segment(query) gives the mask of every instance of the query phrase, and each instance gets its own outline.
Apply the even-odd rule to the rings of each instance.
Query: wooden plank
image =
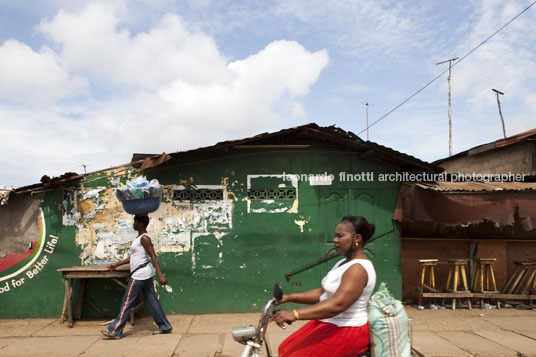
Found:
[[[64,301],[62,311],[60,318],[60,323],[63,324],[67,319],[66,314],[67,316],[67,305],[69,302],[69,298],[68,289],[66,285],[64,297]]]
[[[73,326],[72,306],[72,301],[71,303],[72,298],[71,283],[69,278],[65,279],[65,286],[67,297],[67,309],[68,323],[68,327],[72,328]]]
[[[536,299],[536,295],[509,294],[505,294],[497,293],[498,294],[490,293],[423,293],[422,296],[424,297],[447,298],[473,298],[499,299],[524,300]]]
[[[81,316],[82,303],[84,295],[86,283],[86,279],[79,279],[79,287],[75,310],[74,317],[75,320],[80,320]]]
[[[81,272],[79,271],[86,272],[98,272],[109,271],[106,265],[90,265],[86,266],[75,266],[66,268],[62,268],[56,270],[59,272]],[[129,264],[119,266],[116,270],[113,271],[130,271],[130,268]]]
[[[115,278],[112,278],[113,281],[120,286],[125,289],[126,289],[127,285],[127,284],[124,283]]]
[[[72,278],[76,279],[85,278],[122,278],[129,277],[130,273],[127,271],[72,271],[68,272],[62,272],[65,278]]]
[[[525,300],[536,299],[536,295],[522,294],[505,294],[499,293],[495,294],[481,293],[474,293],[474,297],[478,297],[496,299],[500,299],[521,300]]]
[[[402,240],[415,241],[447,241],[451,242],[460,241],[482,241],[489,242],[491,238],[469,238],[447,237],[401,237]],[[536,239],[530,239],[532,238],[524,239],[508,239],[510,238],[502,239],[497,239],[493,238],[493,242],[505,242],[528,243],[532,243],[536,242]]]
[[[439,292],[439,290],[433,288],[425,284],[422,284],[424,288],[425,287],[427,289],[428,289],[433,292]]]
[[[423,297],[443,298],[471,298],[475,295],[472,293],[423,293]]]
[[[88,303],[92,308],[104,317],[107,317],[105,313],[104,313],[102,309],[101,309],[95,304],[88,299],[86,298],[84,298],[84,301]]]

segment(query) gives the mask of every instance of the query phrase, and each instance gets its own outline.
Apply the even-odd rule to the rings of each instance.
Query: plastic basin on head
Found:
[[[155,211],[159,208],[160,202],[160,197],[149,197],[151,198],[136,199],[130,200],[126,200],[122,202],[124,208],[127,213],[135,215],[144,215]]]

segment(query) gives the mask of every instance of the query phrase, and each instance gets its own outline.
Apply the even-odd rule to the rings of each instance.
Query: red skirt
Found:
[[[299,329],[282,342],[279,347],[279,357],[310,357],[314,356],[331,357],[357,356],[368,348],[369,342],[369,328],[367,324],[357,327],[341,327],[328,323],[312,320]]]

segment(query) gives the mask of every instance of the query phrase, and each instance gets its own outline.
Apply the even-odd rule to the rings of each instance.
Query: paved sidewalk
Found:
[[[530,310],[518,310],[511,308],[484,310],[479,308],[450,310],[424,310],[420,311],[412,307],[406,307],[412,332],[412,347],[417,354],[425,357],[458,356],[516,357],[527,356],[536,356],[536,311]]]
[[[254,313],[245,314],[167,315],[173,326],[173,334],[152,336],[151,332],[157,328],[150,317],[139,318],[134,326],[127,325],[123,340],[108,340],[103,338],[99,331],[104,328],[105,320],[77,321],[72,329],[65,324],[60,324],[57,319],[0,319],[0,356],[37,356],[41,357],[52,356],[166,356],[197,357],[209,356],[214,357],[240,356],[243,346],[234,341],[230,333],[233,326],[251,324],[256,325],[260,314]],[[428,310],[419,311],[411,307],[407,307],[408,315],[411,319],[412,343],[417,355],[430,357],[435,356],[492,356],[503,357],[536,356],[536,311],[524,311],[512,309],[490,310],[473,309],[443,310],[434,311]],[[283,330],[272,324],[268,330],[269,340],[273,350],[277,351],[277,346],[287,336],[305,323],[301,321]]]

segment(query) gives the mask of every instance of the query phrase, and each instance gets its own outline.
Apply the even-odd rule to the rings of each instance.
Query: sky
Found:
[[[334,125],[366,139],[367,102],[369,124],[385,117],[368,129],[369,140],[429,162],[449,156],[448,92],[447,72],[389,115],[384,116],[448,68],[448,64],[436,64],[459,56],[452,69],[452,154],[504,137],[494,88],[504,93],[500,98],[507,137],[536,127],[536,4],[468,56],[465,56],[535,0],[454,0],[450,1],[302,0],[247,1],[239,0],[116,0],[98,1],[42,0],[38,2],[0,0],[0,123],[3,136],[0,142],[0,186],[17,187],[38,183],[43,175],[54,177],[67,172],[90,172],[128,163],[134,153],[172,153],[310,123],[326,126]]]

